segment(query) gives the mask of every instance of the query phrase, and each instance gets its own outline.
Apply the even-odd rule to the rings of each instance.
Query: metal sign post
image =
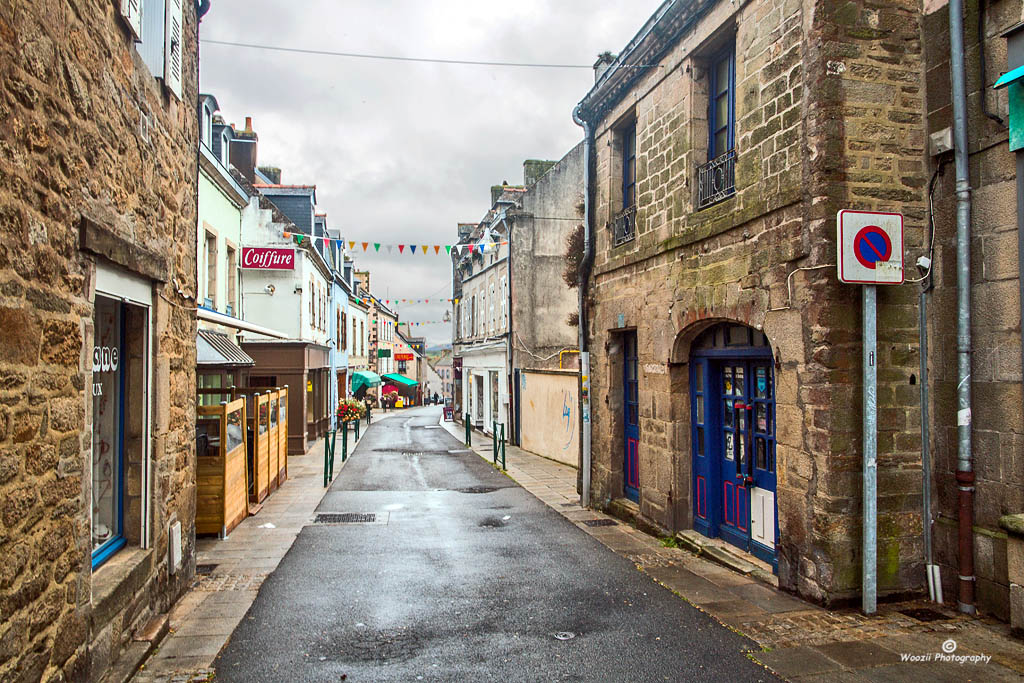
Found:
[[[877,284],[901,284],[903,280],[903,218],[901,214],[842,210],[837,214],[837,264],[839,281],[862,284],[863,357],[862,361],[863,407],[862,439],[863,463],[862,608],[864,614],[874,614],[877,608],[877,304]]]

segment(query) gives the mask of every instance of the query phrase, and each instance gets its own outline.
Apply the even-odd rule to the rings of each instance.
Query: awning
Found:
[[[381,385],[381,377],[375,373],[368,371],[352,371],[351,389],[355,393],[363,387],[373,387]]]
[[[237,345],[225,334],[211,330],[199,329],[196,337],[197,365],[204,366],[218,366],[237,367],[254,365],[254,359],[250,356]]]
[[[417,382],[397,373],[390,373],[382,376],[383,379],[406,386],[416,386]]]
[[[1006,86],[1024,77],[1024,66],[1020,66],[1002,75],[992,87],[998,89]]]
[[[273,338],[282,339],[286,339],[287,335],[272,329],[257,325],[201,306],[197,308],[197,318],[203,320],[215,323],[243,331],[249,331]]]

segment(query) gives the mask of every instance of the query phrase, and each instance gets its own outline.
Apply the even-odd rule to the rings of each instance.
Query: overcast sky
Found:
[[[558,159],[582,139],[582,130],[571,121],[571,111],[593,83],[592,70],[451,65],[319,56],[205,44],[201,46],[200,89],[217,97],[226,121],[243,128],[245,116],[252,116],[259,139],[259,164],[281,167],[284,184],[317,184],[318,210],[328,212],[328,226],[341,229],[346,240],[442,245],[456,241],[456,223],[479,221],[490,205],[489,186],[503,182],[522,184],[522,161],[529,158]],[[660,4],[660,0],[521,0],[515,2],[380,0],[215,0],[201,25],[201,39],[356,53],[467,60],[591,65],[601,51],[619,52]],[[370,268],[373,294],[385,299],[451,297],[450,260],[435,255],[363,255],[357,244],[356,268]],[[398,306],[405,321],[441,320],[447,305]],[[413,336],[426,336],[430,344],[450,341],[450,324],[410,327]]]

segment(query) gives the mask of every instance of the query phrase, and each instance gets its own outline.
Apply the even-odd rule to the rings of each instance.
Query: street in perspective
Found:
[[[628,3],[522,0],[516,3],[221,0],[0,0],[0,683],[189,683],[199,681],[1024,681],[1024,0],[634,0]]]

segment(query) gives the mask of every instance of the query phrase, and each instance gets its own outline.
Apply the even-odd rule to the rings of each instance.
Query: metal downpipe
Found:
[[[971,294],[970,230],[971,208],[967,136],[967,108],[965,58],[963,31],[964,9],[962,0],[950,0],[949,7],[951,84],[952,88],[954,153],[956,177],[957,224],[956,233],[957,273],[957,357],[958,361],[957,408],[958,449],[956,478],[958,489],[958,610],[967,614],[975,614],[975,580],[973,554],[973,509],[974,487],[971,422],[971,355],[972,351],[970,306]]]
[[[591,158],[593,146],[593,131],[589,123],[582,116],[582,108],[578,104],[573,111],[573,121],[584,129],[584,254],[580,264],[578,292],[578,346],[580,353],[580,392],[582,433],[581,438],[581,506],[585,508],[590,506],[591,471],[592,457],[591,449],[592,431],[590,396],[590,358],[587,335],[586,299],[590,265],[594,256],[591,226]]]

